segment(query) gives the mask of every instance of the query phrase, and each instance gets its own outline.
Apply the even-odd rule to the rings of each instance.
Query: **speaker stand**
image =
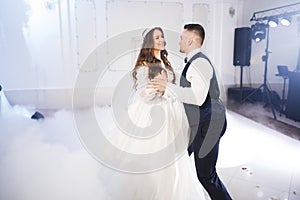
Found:
[[[240,68],[240,89],[242,89],[243,81],[243,67],[245,67],[241,65]]]
[[[239,95],[239,99],[241,103],[243,100],[244,95],[243,84],[243,67],[245,66],[241,65],[240,68],[240,80]]]

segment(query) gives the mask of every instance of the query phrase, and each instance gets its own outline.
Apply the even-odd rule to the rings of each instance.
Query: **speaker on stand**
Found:
[[[243,68],[246,66],[250,66],[251,51],[252,37],[252,32],[250,27],[241,27],[235,29],[234,38],[234,44],[233,61],[233,65],[239,67],[240,67],[240,83],[239,87],[233,88],[228,88],[228,95],[234,97],[232,98],[241,102],[251,93],[256,89],[249,87],[243,87]],[[256,101],[256,99],[254,95],[253,97],[248,99],[248,100],[252,101]]]

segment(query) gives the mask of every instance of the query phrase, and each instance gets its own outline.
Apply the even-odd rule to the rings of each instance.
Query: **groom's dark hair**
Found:
[[[203,44],[205,37],[205,31],[203,27],[204,26],[202,26],[199,24],[185,24],[184,27],[184,29],[187,29],[188,31],[192,31],[202,38],[201,46]]]

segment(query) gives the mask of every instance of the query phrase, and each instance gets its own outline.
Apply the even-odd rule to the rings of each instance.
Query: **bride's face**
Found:
[[[165,41],[163,33],[159,30],[155,29],[157,30],[154,30],[153,34],[154,48],[154,49],[159,50],[164,50],[165,48]]]

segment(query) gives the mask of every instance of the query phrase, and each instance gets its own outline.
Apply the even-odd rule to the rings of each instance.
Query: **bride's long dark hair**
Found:
[[[155,27],[150,30],[145,36],[143,40],[143,43],[136,62],[134,69],[132,71],[132,75],[135,83],[137,79],[136,77],[137,73],[138,72],[136,72],[139,67],[144,66],[150,67],[153,66],[162,66],[161,61],[155,57],[154,52],[154,42],[153,33],[156,29],[157,30],[161,31],[162,35],[164,36],[163,30],[159,27]],[[169,62],[167,58],[168,54],[167,50],[161,50],[160,53],[161,58],[166,68],[172,72],[173,76],[172,84],[173,83],[175,83],[175,74],[170,62]]]

